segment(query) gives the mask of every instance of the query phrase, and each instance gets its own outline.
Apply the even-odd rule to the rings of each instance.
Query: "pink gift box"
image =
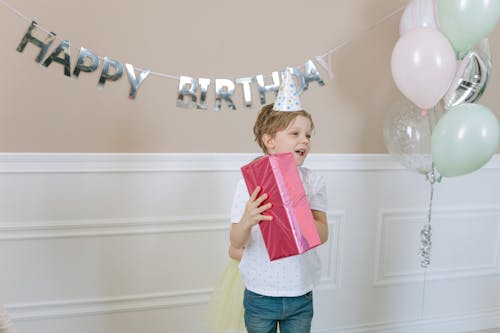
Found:
[[[261,221],[259,224],[270,260],[274,260],[303,253],[321,244],[314,220],[299,173],[297,166],[292,153],[267,155],[246,165],[241,168],[250,196],[257,186],[261,186],[260,195],[267,193],[269,197],[264,203],[270,202],[273,206],[263,214],[274,216],[272,221]]]

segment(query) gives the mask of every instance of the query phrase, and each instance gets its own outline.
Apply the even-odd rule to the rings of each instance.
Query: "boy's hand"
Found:
[[[257,186],[255,190],[254,190],[246,204],[244,213],[240,222],[243,222],[249,229],[263,220],[272,221],[273,217],[269,215],[263,215],[262,213],[273,206],[271,203],[262,204],[269,196],[265,193],[259,196],[258,197],[261,187]]]

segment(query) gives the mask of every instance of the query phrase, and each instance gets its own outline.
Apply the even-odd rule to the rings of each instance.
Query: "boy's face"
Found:
[[[303,164],[311,148],[311,138],[312,132],[310,119],[299,115],[294,119],[286,129],[277,132],[273,138],[265,133],[263,140],[270,154],[292,152],[297,165],[299,166]]]

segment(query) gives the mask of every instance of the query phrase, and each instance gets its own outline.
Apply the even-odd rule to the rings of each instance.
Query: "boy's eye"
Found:
[[[306,134],[306,138],[311,139],[311,134]]]

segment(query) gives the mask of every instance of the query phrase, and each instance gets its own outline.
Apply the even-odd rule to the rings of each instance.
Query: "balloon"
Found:
[[[450,177],[462,175],[469,173],[478,169],[485,165],[495,153],[498,147],[500,136],[500,128],[497,120],[495,116],[487,107],[477,104],[466,103],[451,107],[439,121],[434,130],[432,137],[432,155],[436,168],[442,176]]]
[[[472,103],[478,100],[482,95],[486,87],[491,70],[492,65],[491,60],[491,54],[488,39],[484,39],[481,43],[472,50],[468,52],[466,56],[461,61],[454,79],[448,91],[443,99],[444,104],[447,109],[451,107],[465,102]]]
[[[386,118],[384,126],[384,139],[386,147],[390,154],[404,166],[409,169],[418,173],[427,174],[432,171],[432,159],[431,150],[432,130],[441,114],[441,110],[437,107],[430,110],[422,110],[406,99],[393,103],[393,105]]]
[[[403,13],[400,22],[400,28],[399,26],[400,36],[411,30],[420,27],[424,27],[438,29],[437,19],[435,13],[435,0],[413,0],[408,4]]]
[[[401,36],[394,48],[391,59],[391,68],[394,81],[401,92],[416,105],[423,109],[433,108],[447,91],[454,77],[456,70],[456,59],[455,54],[450,44],[444,35],[437,30],[429,28],[416,28]]]
[[[459,59],[461,58],[460,54],[469,50],[482,39],[490,34],[495,27],[500,16],[500,1],[496,0],[437,0],[437,13],[440,29],[448,38],[459,55]]]

